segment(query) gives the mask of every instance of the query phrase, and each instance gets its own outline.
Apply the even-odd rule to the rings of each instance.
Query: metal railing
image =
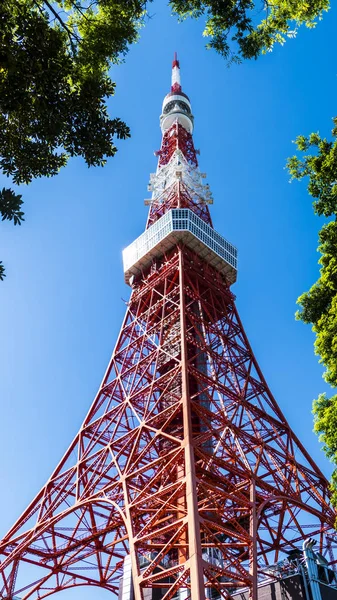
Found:
[[[123,256],[124,272],[127,272],[147,255],[155,256],[157,248],[159,254],[162,249],[162,242],[175,232],[189,232],[204,246],[226,262],[235,272],[237,268],[237,249],[229,242],[199,217],[191,209],[171,209],[159,219],[123,251]],[[172,246],[174,243],[174,236],[172,236]]]

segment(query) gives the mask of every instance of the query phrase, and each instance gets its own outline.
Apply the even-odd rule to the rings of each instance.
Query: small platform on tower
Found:
[[[159,258],[178,243],[182,242],[224,275],[229,283],[235,283],[237,275],[237,249],[191,210],[187,209],[171,209],[159,219],[123,251],[123,259],[125,278],[126,283],[130,284],[130,277],[138,275],[149,267],[154,259]]]

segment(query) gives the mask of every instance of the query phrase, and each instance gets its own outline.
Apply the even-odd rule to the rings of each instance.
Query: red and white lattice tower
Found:
[[[190,100],[181,89],[179,63],[174,57],[171,90],[164,100],[160,121],[163,135],[156,174],[151,175],[148,224],[144,233],[124,251],[125,280],[133,288],[118,340],[99,391],[81,428],[49,480],[0,544],[0,597],[38,600],[63,589],[86,585],[100,586],[126,599],[158,598],[188,600],[220,597],[227,599],[242,587],[256,600],[258,584],[277,575],[274,565],[286,560],[309,537],[317,541],[317,549],[334,564],[333,554],[335,514],[329,504],[328,483],[289,426],[263,378],[239,318],[230,286],[236,281],[237,250],[214,229],[209,211],[211,193],[200,172],[192,137],[193,123]]]

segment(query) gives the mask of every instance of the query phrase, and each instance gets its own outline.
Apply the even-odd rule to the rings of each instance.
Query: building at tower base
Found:
[[[315,553],[312,548],[308,548],[304,551],[300,550],[291,552],[288,558],[265,569],[266,579],[257,586],[257,600],[337,600],[337,575],[334,570],[330,568],[328,563],[319,553]],[[118,600],[134,600],[130,556],[124,560],[124,574],[120,580]],[[165,588],[149,588],[144,591],[143,600],[161,600],[165,594]],[[231,593],[230,600],[251,600],[251,592],[249,588],[239,588]],[[205,598],[209,600],[221,600],[221,594],[215,589],[205,589]],[[177,590],[173,600],[184,600],[186,596],[186,590]]]

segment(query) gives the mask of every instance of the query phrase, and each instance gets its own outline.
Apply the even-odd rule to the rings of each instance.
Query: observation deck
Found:
[[[174,247],[178,242],[182,242],[226,277],[227,281],[231,284],[236,281],[237,273],[237,249],[191,210],[185,209],[172,209],[168,211],[123,251],[123,259],[125,282],[130,285],[130,278],[137,275],[149,267],[154,259],[162,257],[164,253]]]

